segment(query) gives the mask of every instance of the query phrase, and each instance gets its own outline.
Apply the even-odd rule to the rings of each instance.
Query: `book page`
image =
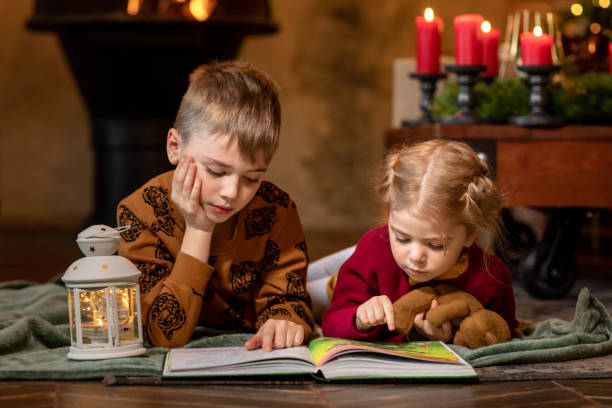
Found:
[[[165,371],[172,372],[182,372],[194,370],[202,370],[218,368],[235,368],[238,372],[240,367],[255,363],[272,363],[276,365],[290,364],[292,360],[305,362],[314,367],[314,363],[311,358],[308,348],[304,346],[274,350],[270,352],[265,352],[261,349],[251,350],[247,350],[243,347],[231,347],[179,349],[172,349],[167,353]]]
[[[444,363],[411,359],[388,354],[367,354],[354,353],[343,355],[324,364],[320,369],[326,379],[341,379],[406,378],[414,379],[437,378],[477,378],[477,374],[471,366],[467,364]]]
[[[391,355],[401,357],[425,361],[459,364],[463,363],[456,354],[455,354],[442,343],[437,341],[426,341],[399,343],[372,343],[346,339],[323,337],[311,341],[309,345],[310,352],[315,363],[320,367],[330,360],[344,354],[351,353],[362,353],[367,352]]]

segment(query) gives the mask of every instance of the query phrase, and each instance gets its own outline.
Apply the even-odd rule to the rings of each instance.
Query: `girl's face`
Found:
[[[260,158],[256,163],[252,163],[241,155],[236,140],[226,136],[211,137],[194,135],[179,150],[179,158],[193,156],[197,169],[197,175],[201,178],[202,184],[200,203],[211,221],[218,224],[227,221],[249,203],[258,190],[267,169],[267,164]]]
[[[402,270],[414,280],[418,282],[426,282],[437,278],[447,272],[457,261],[464,247],[468,247],[474,242],[475,233],[469,236],[465,226],[442,220],[441,219],[439,225],[434,225],[423,218],[417,217],[407,209],[390,210],[388,227],[391,248],[395,261]]]

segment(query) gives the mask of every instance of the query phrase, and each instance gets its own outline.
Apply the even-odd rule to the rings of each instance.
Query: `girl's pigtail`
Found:
[[[393,194],[396,172],[400,164],[401,150],[397,150],[388,154],[384,169],[383,168],[381,179],[378,184],[377,192],[384,203],[389,207],[393,201]]]

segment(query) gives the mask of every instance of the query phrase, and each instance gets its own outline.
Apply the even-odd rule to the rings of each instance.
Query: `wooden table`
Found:
[[[602,126],[567,126],[556,129],[531,129],[517,126],[503,125],[450,125],[432,124],[404,128],[392,129],[387,132],[386,143],[388,148],[408,141],[435,138],[457,139],[476,144],[490,142],[494,145],[496,167],[495,171],[499,184],[507,194],[507,204],[512,205],[521,205],[539,207],[565,207],[612,208],[612,127]]]
[[[556,209],[542,242],[525,253],[523,262],[519,266],[521,281],[529,292],[539,297],[562,297],[572,287],[576,269],[572,254],[575,243],[585,219],[585,209],[612,208],[612,126],[569,126],[553,129],[536,129],[506,125],[452,125],[430,124],[388,130],[386,134],[386,148],[390,149],[402,144],[433,138],[462,140],[470,144],[477,151],[487,155],[496,179],[504,192],[506,204]]]

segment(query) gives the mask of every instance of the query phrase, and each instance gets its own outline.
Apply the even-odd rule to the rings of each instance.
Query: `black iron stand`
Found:
[[[417,79],[420,81],[421,92],[420,107],[422,114],[421,118],[414,120],[402,120],[402,126],[411,126],[423,124],[433,123],[433,119],[431,113],[431,109],[437,81],[446,77],[447,75],[443,73],[411,73],[409,77]]]
[[[487,67],[484,65],[447,65],[445,70],[457,74],[457,82],[459,86],[457,101],[460,111],[458,116],[449,116],[441,118],[441,122],[447,124],[474,124],[480,122],[480,120],[473,111],[474,104],[475,102],[473,88],[478,79],[479,74],[486,71]]]
[[[563,121],[561,118],[552,116],[548,113],[549,101],[547,89],[550,74],[560,69],[560,66],[550,65],[529,65],[527,66],[517,66],[519,70],[525,72],[529,75],[530,95],[530,104],[531,110],[530,115],[513,117],[509,120],[511,124],[529,127],[555,127],[563,125]]]
[[[494,82],[497,77],[496,75],[491,75],[489,76],[479,76],[477,80],[484,83],[488,85],[490,85]]]
[[[526,249],[523,253],[518,264],[518,271],[521,284],[530,294],[539,298],[560,298],[567,294],[573,287],[576,279],[577,271],[576,261],[573,254],[582,227],[587,219],[586,210],[577,208],[569,209],[555,209],[548,224],[542,241]]]

